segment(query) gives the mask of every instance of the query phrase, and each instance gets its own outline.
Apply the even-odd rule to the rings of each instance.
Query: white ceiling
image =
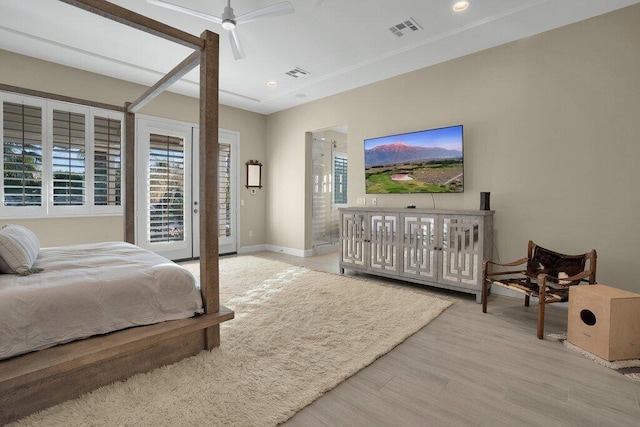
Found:
[[[452,11],[453,0],[290,0],[295,9],[295,14],[238,25],[238,31],[247,59],[235,61],[225,31],[215,23],[148,4],[143,0],[112,0],[116,4],[196,35],[207,29],[220,33],[220,103],[260,113],[267,114],[535,34],[595,16],[640,2],[640,0],[474,0],[467,11],[458,14]],[[30,56],[150,86],[189,55],[191,50],[54,0],[0,0],[0,48]],[[167,0],[173,3],[217,16],[222,14],[226,0]],[[198,72],[197,68],[172,87],[173,92],[198,97]],[[282,0],[231,0],[237,16]],[[423,29],[398,38],[388,28],[404,21],[412,17]],[[309,71],[308,75],[293,79],[284,73],[297,67]],[[277,81],[277,87],[267,87],[267,81]]]

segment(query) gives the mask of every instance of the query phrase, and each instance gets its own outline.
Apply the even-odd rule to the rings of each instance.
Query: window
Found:
[[[348,163],[346,155],[336,153],[334,156],[334,175],[333,179],[334,191],[334,205],[347,205],[347,179]]]
[[[52,120],[52,158],[53,180],[53,206],[85,206],[86,156],[86,119],[84,114],[58,110],[54,109]]]
[[[42,124],[42,106],[27,105],[4,101],[2,105],[3,109],[2,119],[3,145],[3,207],[21,207],[42,206],[43,139]]]
[[[37,217],[112,214],[122,214],[121,198],[123,114],[119,112],[19,95],[0,93],[0,105],[2,109],[1,139],[3,146],[1,200],[0,217]]]

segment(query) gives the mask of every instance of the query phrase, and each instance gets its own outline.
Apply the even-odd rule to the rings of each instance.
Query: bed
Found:
[[[55,345],[136,326],[148,325],[165,321],[189,318],[204,313],[198,282],[188,270],[156,254],[124,242],[108,242],[104,243],[47,248],[41,249],[34,266],[42,272],[24,276],[17,274],[0,274],[0,359],[50,347]]]
[[[219,303],[217,196],[218,148],[218,86],[219,36],[207,29],[198,37],[103,0],[59,0],[59,1],[185,46],[195,51],[134,101],[117,106],[24,88],[0,84],[0,90],[8,91],[125,112],[124,201],[124,241],[135,244],[135,115],[141,108],[195,67],[200,66],[200,119],[199,123],[200,195],[200,294],[204,313],[188,318],[164,321],[144,326],[136,326],[6,358],[0,361],[0,425],[19,419],[29,414],[75,397],[104,385],[124,379],[134,374],[148,371],[220,345],[220,323],[232,319],[235,313]]]

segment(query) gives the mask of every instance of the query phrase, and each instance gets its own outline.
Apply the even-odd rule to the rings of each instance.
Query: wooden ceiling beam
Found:
[[[149,89],[135,101],[128,106],[128,112],[132,113],[136,113],[148,103],[165,90],[197,66],[200,65],[200,51],[198,49],[167,74],[153,86]]]
[[[60,1],[112,20],[132,27],[170,41],[198,50],[204,48],[204,42],[201,38],[147,17],[124,8],[104,0],[58,0]]]

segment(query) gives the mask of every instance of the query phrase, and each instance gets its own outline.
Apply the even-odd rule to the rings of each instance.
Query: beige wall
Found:
[[[41,219],[33,219],[13,218],[9,219],[3,218],[1,224],[17,224],[26,227],[35,233],[40,241],[41,247],[61,246],[85,243],[94,243],[108,241],[123,241],[123,216],[105,216],[103,217],[76,217]]]
[[[116,105],[124,105],[126,101],[132,102],[145,91],[147,87],[63,66],[0,50],[0,83]],[[12,219],[3,219],[4,222],[22,223],[36,231],[44,246],[49,246],[109,240],[123,240],[122,217],[93,217],[78,219],[81,228],[65,226],[77,219],[24,219],[20,221]],[[219,126],[223,128],[240,132],[240,170],[244,170],[244,163],[250,159],[264,159],[266,116],[225,106],[220,106],[219,115]],[[244,175],[242,174],[242,188],[240,196],[246,203],[240,210],[241,239],[240,246],[263,245],[266,241],[265,219],[263,214],[265,199],[264,192],[251,196],[244,186]],[[199,100],[166,91],[144,108],[140,113],[198,124],[199,115]],[[253,231],[253,237],[248,237],[248,230]]]
[[[310,220],[305,183],[309,178],[305,132],[341,123],[348,123],[349,205],[356,205],[356,198],[365,196],[363,138],[458,124],[465,125],[465,194],[434,195],[436,208],[478,209],[480,191],[491,191],[491,206],[495,211],[494,257],[506,262],[524,256],[528,239],[563,253],[580,253],[596,247],[599,256],[598,273],[599,282],[640,293],[640,279],[636,279],[637,252],[636,243],[640,233],[640,194],[635,186],[640,183],[640,150],[638,122],[640,115],[640,4],[609,14],[317,101],[268,116],[267,127],[268,242],[273,245],[308,250],[304,222]],[[385,195],[377,197],[379,206],[403,206],[412,203],[420,207],[433,207],[431,195]]]

